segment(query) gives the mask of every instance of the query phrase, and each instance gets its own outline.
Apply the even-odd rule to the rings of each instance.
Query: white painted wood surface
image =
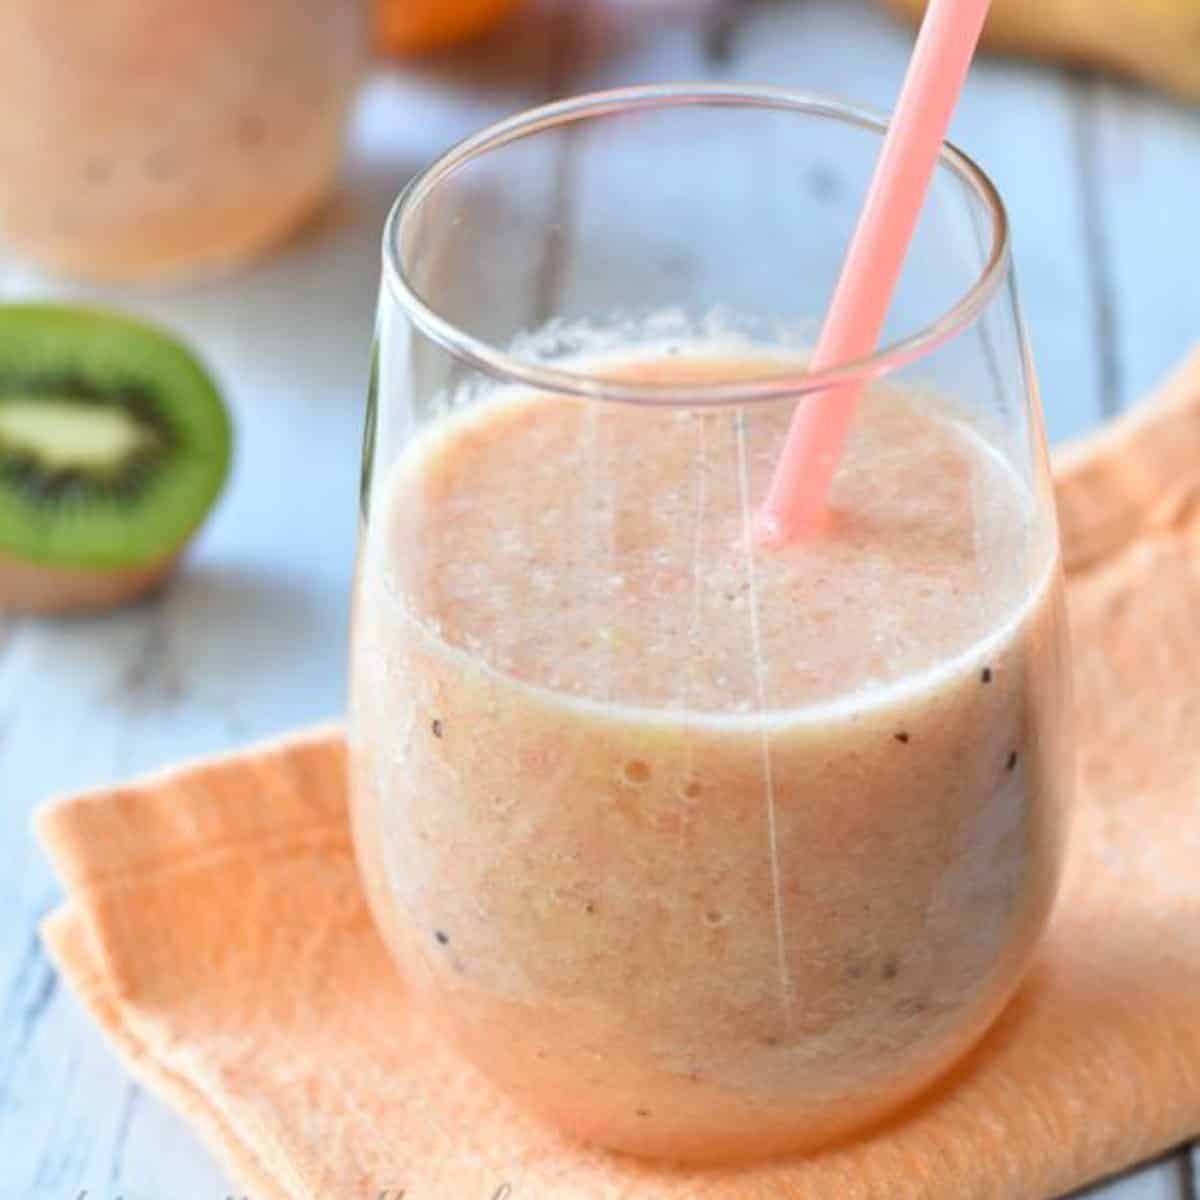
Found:
[[[155,603],[94,621],[0,623],[0,815],[5,855],[0,870],[0,1200],[221,1200],[235,1190],[179,1121],[127,1080],[51,973],[38,945],[34,925],[56,900],[56,887],[27,833],[29,811],[49,794],[91,786],[341,712],[344,695],[348,580],[353,552],[360,431],[381,222],[391,198],[405,180],[450,141],[497,117],[554,96],[601,86],[666,79],[739,78],[827,91],[886,108],[895,94],[910,37],[860,0],[543,0],[504,37],[439,62],[378,72],[365,91],[353,130],[342,200],[320,225],[269,262],[227,281],[172,294],[87,289],[47,280],[13,264],[0,264],[0,295],[71,295],[122,305],[178,329],[201,350],[223,381],[235,411],[239,448],[230,490],[175,584]],[[1023,300],[1034,340],[1052,437],[1075,435],[1132,400],[1200,337],[1200,239],[1194,219],[1200,188],[1200,114],[1119,85],[1043,68],[990,61],[977,67],[955,124],[955,138],[996,177],[1011,211]],[[1085,1194],[1092,1200],[1195,1200],[1196,1161],[1180,1153]]]

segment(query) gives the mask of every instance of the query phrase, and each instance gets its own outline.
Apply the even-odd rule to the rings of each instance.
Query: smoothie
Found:
[[[786,431],[790,407],[654,409],[503,390],[419,433],[376,487],[359,567],[352,671],[352,747],[355,837],[373,911],[399,966],[444,1032],[511,1094],[577,1135],[635,1153],[690,1159],[733,1158],[813,1145],[878,1117],[921,1089],[978,1038],[1016,986],[1047,915],[1058,875],[1066,784],[1061,605],[1054,533],[1037,516],[1026,486],[962,413],[937,398],[882,385],[866,394],[820,536],[782,552],[753,550],[746,532]],[[628,375],[702,380],[763,373],[763,363],[682,356],[628,364]]]
[[[12,248],[60,270],[105,279],[154,277],[217,269],[251,256],[287,234],[325,200],[335,180],[343,122],[365,53],[365,0],[108,0],[92,4],[48,4],[41,0],[6,0],[0,7],[0,61],[7,101],[0,115],[0,233]]]

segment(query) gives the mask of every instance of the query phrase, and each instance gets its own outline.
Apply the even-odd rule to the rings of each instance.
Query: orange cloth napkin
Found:
[[[569,1143],[519,1112],[426,1030],[373,931],[360,893],[347,833],[344,744],[335,728],[51,805],[36,825],[66,887],[67,902],[45,922],[44,937],[62,973],[134,1075],[180,1110],[258,1200],[731,1200],[1019,1200],[1056,1195],[1200,1132],[1200,358],[1200,353],[1155,399],[1058,461],[1058,490],[1067,549],[1079,712],[1081,796],[1066,887],[1041,957],[1018,997],[989,1037],[937,1092],[872,1135],[810,1157],[718,1170],[675,1169],[632,1161]]]

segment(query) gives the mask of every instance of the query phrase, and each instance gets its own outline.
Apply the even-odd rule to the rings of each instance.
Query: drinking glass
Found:
[[[918,1093],[977,1043],[1019,984],[1047,920],[1059,875],[1070,778],[1069,694],[1057,535],[1036,386],[1016,299],[1005,214],[993,184],[961,151],[945,146],[878,353],[817,373],[804,369],[886,127],[882,117],[828,99],[765,88],[660,86],[586,96],[521,114],[459,144],[406,188],[388,221],[367,420],[353,632],[350,736],[354,839],[373,914],[417,1004],[442,1035],[513,1097],[579,1138],[643,1155],[685,1160],[733,1159],[809,1148],[880,1118]],[[861,387],[858,416],[819,530],[784,550],[760,550],[749,533],[794,410],[836,383]]]
[[[40,0],[6,0],[0,7],[0,65],[6,85],[6,103],[0,114],[0,234],[11,249],[61,272],[103,280],[168,279],[222,271],[273,246],[315,212],[334,186],[348,106],[366,59],[366,0],[110,0],[92,4],[48,4]]]

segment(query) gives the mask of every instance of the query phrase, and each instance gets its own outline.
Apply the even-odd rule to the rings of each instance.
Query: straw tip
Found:
[[[831,532],[834,524],[834,515],[826,505],[813,503],[810,496],[808,502],[795,505],[781,512],[766,505],[755,515],[751,527],[751,541],[756,548],[768,551],[780,551],[798,542],[826,536]]]
[[[753,543],[762,549],[775,550],[782,548],[788,541],[787,531],[783,523],[775,514],[764,509],[755,516],[751,530]]]

